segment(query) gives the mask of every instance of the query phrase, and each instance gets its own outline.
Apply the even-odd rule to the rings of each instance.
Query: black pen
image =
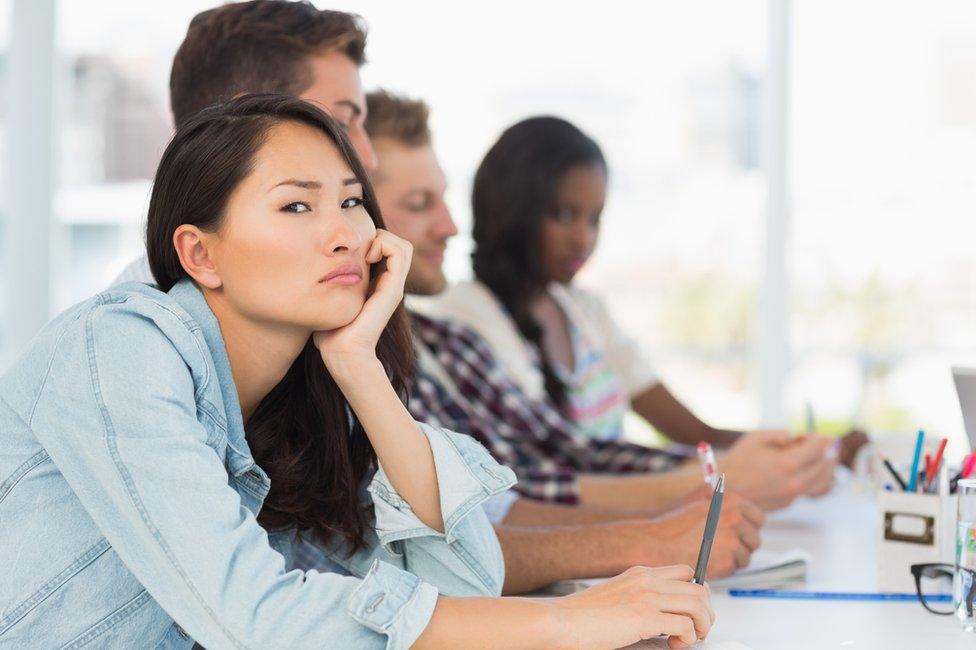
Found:
[[[896,481],[903,491],[907,491],[907,485],[900,475],[893,466],[888,458],[883,458],[882,461],[886,468],[890,473]]]
[[[694,582],[703,585],[712,545],[717,528],[725,492],[725,477],[724,473],[718,478],[712,497],[707,515],[703,538],[698,557],[694,578]]]

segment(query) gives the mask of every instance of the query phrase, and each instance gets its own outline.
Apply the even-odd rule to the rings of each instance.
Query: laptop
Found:
[[[966,433],[972,450],[976,450],[976,368],[953,367],[952,371],[962,413]]]

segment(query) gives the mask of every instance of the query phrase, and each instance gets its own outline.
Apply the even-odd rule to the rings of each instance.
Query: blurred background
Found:
[[[969,0],[736,0],[545,2],[498,0],[488,3],[317,0],[315,5],[360,13],[370,26],[364,84],[423,98],[431,105],[435,144],[450,182],[449,202],[462,233],[447,251],[450,279],[469,278],[470,183],[479,160],[504,127],[533,114],[557,114],[578,124],[602,145],[611,167],[610,189],[599,249],[579,281],[601,291],[624,328],[647,347],[668,385],[705,419],[719,426],[798,425],[809,402],[824,432],[859,425],[875,432],[926,428],[939,435],[962,436],[962,424],[948,367],[976,363],[976,69],[976,4]],[[151,177],[172,130],[167,94],[170,62],[192,16],[216,1],[174,0],[159,4],[124,0],[0,0],[0,252],[0,373],[42,323],[67,306],[100,290],[140,252]]]

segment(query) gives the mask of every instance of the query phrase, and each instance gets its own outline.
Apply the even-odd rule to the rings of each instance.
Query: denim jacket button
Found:
[[[496,481],[500,482],[502,480],[500,476],[494,472],[490,466],[485,463],[481,463],[480,465],[483,470]]]
[[[381,593],[367,606],[366,611],[367,613],[372,614],[377,608],[384,599],[386,594]]]

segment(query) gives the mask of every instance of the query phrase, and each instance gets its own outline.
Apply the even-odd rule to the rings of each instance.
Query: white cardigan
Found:
[[[533,399],[545,399],[544,377],[540,369],[534,364],[532,351],[505,309],[490,290],[477,280],[456,284],[436,298],[424,302],[422,310],[433,316],[457,320],[478,332],[487,342],[498,360],[527,396]],[[609,366],[617,375],[628,398],[632,399],[657,384],[658,378],[651,364],[635,340],[622,331],[611,317],[602,300],[594,294],[579,288],[552,283],[547,289],[564,311],[568,319],[575,324],[593,345],[601,347]]]

